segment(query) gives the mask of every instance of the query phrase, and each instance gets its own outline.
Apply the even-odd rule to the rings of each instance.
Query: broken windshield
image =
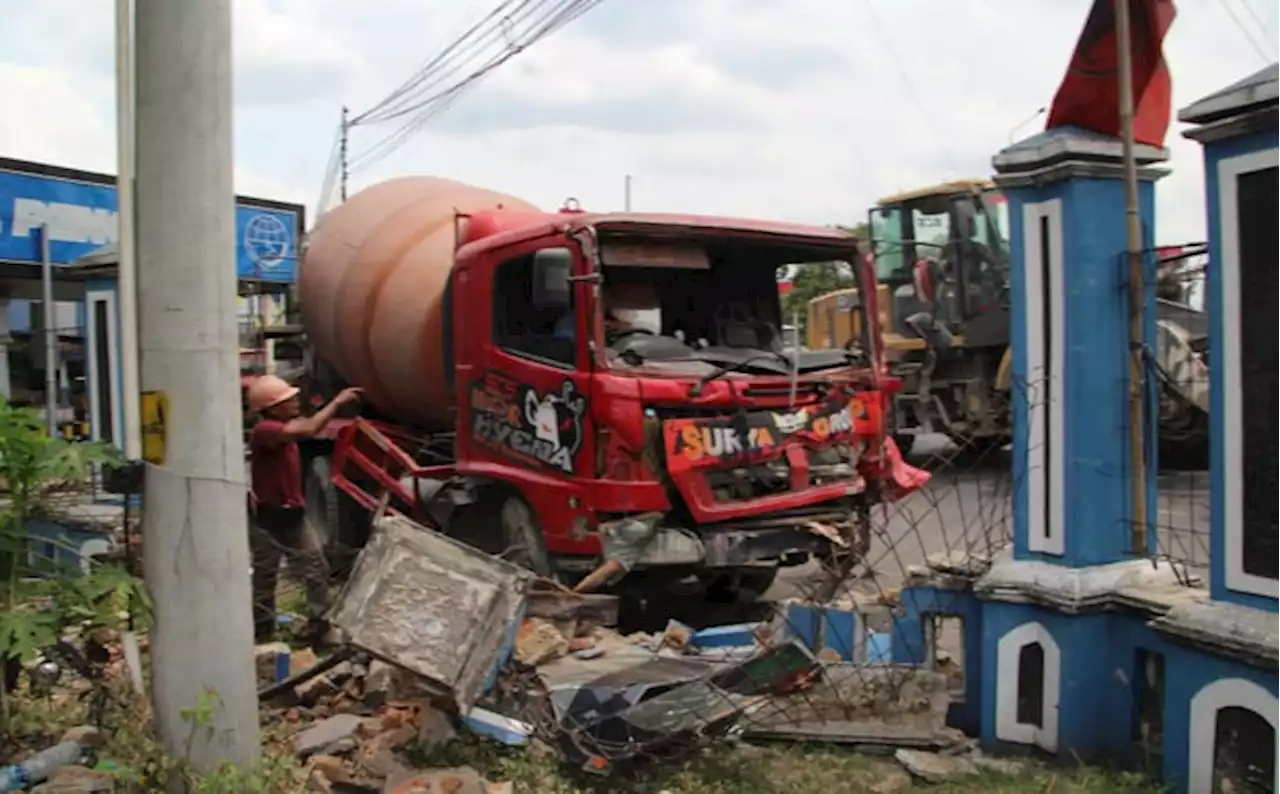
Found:
[[[827,270],[843,273],[850,284],[854,283],[853,268],[840,257],[848,252],[792,244],[731,239],[656,241],[610,237],[600,240],[602,280],[598,305],[608,363],[615,367],[643,367],[702,375],[731,364],[735,371],[786,374],[793,369],[803,372],[849,365],[843,351],[808,351],[796,349],[784,329],[794,318],[784,317],[779,294],[780,275],[821,263]]]

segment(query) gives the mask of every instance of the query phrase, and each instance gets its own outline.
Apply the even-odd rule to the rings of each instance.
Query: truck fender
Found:
[[[1012,346],[1007,347],[1001,359],[997,372],[994,386],[997,391],[1005,392],[1010,391],[1011,387],[1012,367]]]

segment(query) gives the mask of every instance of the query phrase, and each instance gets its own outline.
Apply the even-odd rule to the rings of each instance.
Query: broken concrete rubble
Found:
[[[910,774],[932,784],[944,783],[953,778],[977,774],[978,770],[977,765],[968,758],[953,756],[945,756],[928,752],[903,748],[896,751],[895,758]]]
[[[94,794],[112,792],[115,787],[115,779],[111,773],[74,765],[60,768],[54,772],[50,779],[32,789],[32,794]]]
[[[361,725],[361,718],[353,714],[340,714],[328,718],[311,726],[294,738],[295,752],[304,757],[319,753],[344,739],[355,737]]]
[[[468,766],[454,769],[443,769],[424,772],[412,772],[402,778],[388,784],[384,790],[385,794],[488,794],[502,789],[496,789],[476,771]]]
[[[564,632],[548,619],[530,618],[522,622],[516,635],[514,657],[519,663],[534,667],[565,655],[570,651],[571,638],[566,637]]]

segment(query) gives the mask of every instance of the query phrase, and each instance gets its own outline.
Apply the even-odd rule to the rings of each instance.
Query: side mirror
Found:
[[[535,307],[541,309],[561,308],[566,309],[571,305],[571,282],[570,277],[572,261],[572,256],[568,249],[561,248],[539,250],[533,255],[532,276],[532,301]]]

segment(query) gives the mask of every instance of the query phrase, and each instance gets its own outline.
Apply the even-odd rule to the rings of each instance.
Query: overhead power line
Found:
[[[571,22],[598,4],[603,0],[503,0],[497,7],[441,51],[387,97],[354,118],[348,128],[398,122],[397,128],[351,159],[350,168],[366,168],[398,149],[431,121],[449,108],[462,96],[512,58]]]
[[[1267,30],[1267,25],[1254,9],[1250,0],[1240,0],[1246,11],[1255,24],[1260,34],[1263,41],[1268,41]]]
[[[921,98],[893,42],[874,7],[874,0],[865,0],[864,4],[878,33],[878,38],[884,45],[912,102],[916,107],[933,142],[944,159],[952,170],[956,170],[956,163],[950,152],[939,137],[938,129],[928,108]]]
[[[1254,38],[1252,33],[1242,20],[1232,8],[1229,0],[1218,0],[1220,4],[1252,48],[1264,62],[1271,63],[1274,59]],[[1246,0],[1241,1],[1254,19],[1261,25],[1261,21],[1253,11]],[[1264,41],[1266,39],[1264,31]]]
[[[599,4],[603,0],[500,0],[496,7],[426,61],[405,81],[380,101],[341,124],[318,204],[318,215],[322,215],[336,199],[335,187],[351,170],[367,168],[392,154],[504,63],[571,22]],[[353,128],[374,126],[396,121],[395,128],[355,155],[344,159],[343,154]]]

